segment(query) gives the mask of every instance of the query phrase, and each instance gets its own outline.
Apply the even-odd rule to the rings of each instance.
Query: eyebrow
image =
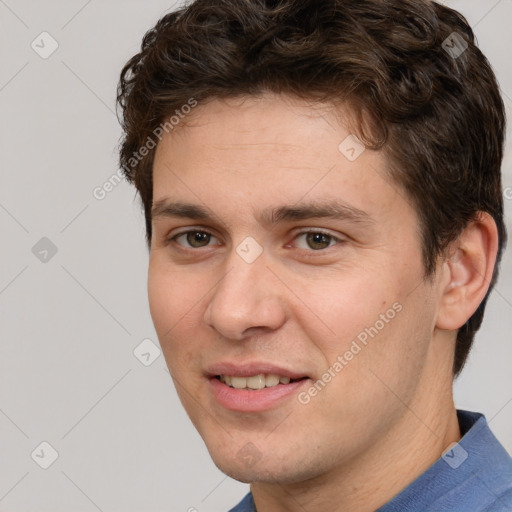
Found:
[[[165,198],[154,203],[151,210],[151,215],[152,219],[160,217],[170,217],[185,218],[201,220],[207,220],[212,218],[212,216],[207,209],[201,206],[187,203],[170,201]]]
[[[313,202],[269,208],[259,214],[258,219],[263,225],[270,226],[286,221],[294,221],[321,218],[339,220],[365,224],[372,224],[376,221],[366,212],[341,201],[337,200],[325,202]],[[154,203],[151,211],[152,219],[163,217],[185,218],[196,220],[214,220],[217,216],[213,215],[207,208],[199,205],[163,199]]]
[[[261,214],[260,219],[263,224],[272,225],[284,221],[291,221],[304,220],[316,218],[321,218],[339,220],[368,224],[373,223],[374,219],[366,212],[338,200],[334,201],[303,203],[290,206],[282,206],[265,211]]]

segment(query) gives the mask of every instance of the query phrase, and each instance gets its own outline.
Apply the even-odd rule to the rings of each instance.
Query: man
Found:
[[[145,36],[141,50],[123,69],[118,95],[125,134],[121,149],[121,165],[142,196],[150,251],[149,292],[151,314],[171,374],[184,407],[205,442],[216,465],[229,476],[251,484],[251,493],[232,511],[512,511],[512,461],[480,415],[454,409],[452,380],[461,371],[480,323],[505,242],[500,172],[504,129],[504,109],[493,72],[474,42],[473,32],[459,13],[433,2],[416,0],[198,0],[164,17]]]

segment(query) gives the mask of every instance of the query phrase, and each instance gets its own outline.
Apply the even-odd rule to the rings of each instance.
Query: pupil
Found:
[[[313,249],[322,249],[328,247],[330,242],[330,236],[320,233],[309,233],[307,236],[307,241],[309,246]]]
[[[192,232],[187,234],[187,240],[190,245],[194,247],[201,247],[209,244],[210,239],[210,235],[208,233],[202,232]]]

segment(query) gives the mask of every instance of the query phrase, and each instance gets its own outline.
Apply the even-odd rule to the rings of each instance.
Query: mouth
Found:
[[[208,368],[206,376],[209,381],[209,390],[214,401],[224,409],[240,412],[263,412],[283,406],[299,393],[301,389],[310,382],[310,377],[304,374],[278,367],[272,364],[267,364],[258,362],[239,364],[231,363],[221,363]]]
[[[227,374],[216,375],[215,378],[229,387],[234,389],[255,391],[267,388],[273,388],[281,385],[286,385],[306,379],[308,377],[297,378],[299,379],[293,379],[288,376],[269,373],[269,374],[260,373],[260,374],[245,377],[243,376],[225,375]]]

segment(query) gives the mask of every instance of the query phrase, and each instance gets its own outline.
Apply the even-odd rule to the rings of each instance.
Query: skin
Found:
[[[370,511],[384,504],[431,465],[460,435],[452,395],[452,369],[456,330],[471,316],[486,292],[494,264],[497,234],[493,220],[485,214],[469,226],[439,262],[436,274],[425,280],[417,214],[401,189],[386,176],[387,163],[385,152],[366,150],[351,162],[337,148],[351,131],[324,106],[269,93],[259,97],[212,101],[195,108],[182,125],[165,136],[156,149],[154,165],[154,204],[179,201],[204,208],[210,216],[206,219],[177,217],[154,211],[148,285],[151,313],[168,366],[185,409],[204,440],[217,467],[237,480],[250,482],[258,512],[303,510]],[[307,390],[349,349],[353,340],[397,302],[402,310],[306,405],[293,396],[266,411],[253,413],[229,411],[218,404],[211,394],[205,368],[220,361],[267,361],[310,376],[300,391]],[[308,218],[267,224],[262,213],[284,206],[317,205],[338,200],[368,215],[363,219]],[[246,263],[235,250],[248,235],[259,243],[263,252],[253,263]],[[304,230],[322,231],[329,236],[315,246]],[[204,245],[191,247],[186,231],[210,233],[197,235]],[[246,450],[255,455],[251,463],[239,455]],[[349,119],[349,109],[340,112]]]

